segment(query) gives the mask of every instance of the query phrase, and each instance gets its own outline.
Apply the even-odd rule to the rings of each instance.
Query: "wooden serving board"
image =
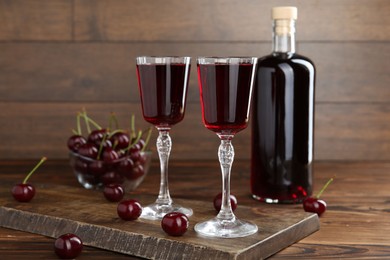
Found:
[[[20,203],[15,201],[10,194],[10,186],[1,185],[0,190],[0,226],[43,235],[55,238],[65,233],[73,233],[78,235],[86,245],[131,255],[152,259],[247,259],[263,259],[307,236],[319,229],[319,221],[317,215],[307,213],[302,210],[288,209],[281,207],[262,207],[260,203],[256,208],[239,206],[236,211],[237,217],[257,223],[259,229],[258,233],[244,238],[224,239],[206,238],[197,234],[193,228],[196,223],[214,217],[216,213],[212,207],[212,203],[190,200],[174,199],[178,203],[194,209],[194,214],[190,219],[190,228],[182,237],[174,237],[166,235],[161,228],[160,221],[155,221],[140,219],[133,221],[123,221],[117,216],[116,209],[117,203],[111,203],[105,200],[101,192],[66,186],[58,186],[42,185],[37,187],[37,194],[30,203]],[[136,195],[137,199],[144,205],[153,202],[156,197]]]

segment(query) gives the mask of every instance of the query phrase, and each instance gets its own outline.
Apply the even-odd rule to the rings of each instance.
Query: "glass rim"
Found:
[[[212,56],[208,57],[198,57],[197,60],[197,64],[240,64],[245,63],[250,64],[254,64],[256,63],[258,58],[257,57],[245,56],[239,57],[241,56],[221,57],[215,56]]]
[[[166,64],[175,63],[186,64],[191,62],[191,57],[189,56],[137,56],[136,59],[136,63],[139,64]]]

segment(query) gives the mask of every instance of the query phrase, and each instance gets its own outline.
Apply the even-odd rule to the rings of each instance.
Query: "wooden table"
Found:
[[[390,259],[390,162],[316,162],[315,167],[315,193],[331,177],[336,176],[335,180],[329,187],[322,197],[328,204],[328,209],[320,219],[321,230],[272,256],[271,259],[326,259],[330,258],[353,259]],[[170,161],[170,188],[172,197],[203,200],[211,203],[213,197],[220,191],[221,183],[220,170],[217,161]],[[53,249],[53,239],[42,236],[4,228],[0,228],[0,259],[56,259]],[[302,205],[269,205],[257,202],[251,199],[249,192],[249,161],[236,161],[233,166],[232,185],[232,193],[236,195],[241,205],[266,208],[279,207],[293,208],[301,211]],[[67,162],[48,160],[31,179],[31,183],[46,183],[79,186]],[[15,182],[20,182],[36,161],[19,160],[21,161],[0,161],[0,179]],[[159,167],[155,159],[150,173],[134,194],[140,193],[157,194],[159,182]],[[78,259],[138,259],[138,258],[89,247],[85,247],[82,254]]]

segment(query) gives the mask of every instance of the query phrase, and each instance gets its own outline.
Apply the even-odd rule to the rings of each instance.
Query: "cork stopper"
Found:
[[[298,12],[298,11],[297,7],[291,6],[279,6],[281,7],[276,7],[272,8],[272,18],[273,20],[284,19],[288,19],[297,20]]]

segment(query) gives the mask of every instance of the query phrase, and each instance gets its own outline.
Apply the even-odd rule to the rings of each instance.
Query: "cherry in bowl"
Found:
[[[140,185],[146,176],[149,170],[151,162],[152,154],[150,151],[144,152],[140,152],[140,157],[135,161],[131,154],[127,155],[114,155],[111,157],[107,155],[105,158],[107,160],[99,159],[95,159],[70,151],[70,164],[79,183],[86,189],[100,189],[111,184],[118,184],[122,186],[126,192],[134,190]],[[109,150],[112,151],[111,147]]]

